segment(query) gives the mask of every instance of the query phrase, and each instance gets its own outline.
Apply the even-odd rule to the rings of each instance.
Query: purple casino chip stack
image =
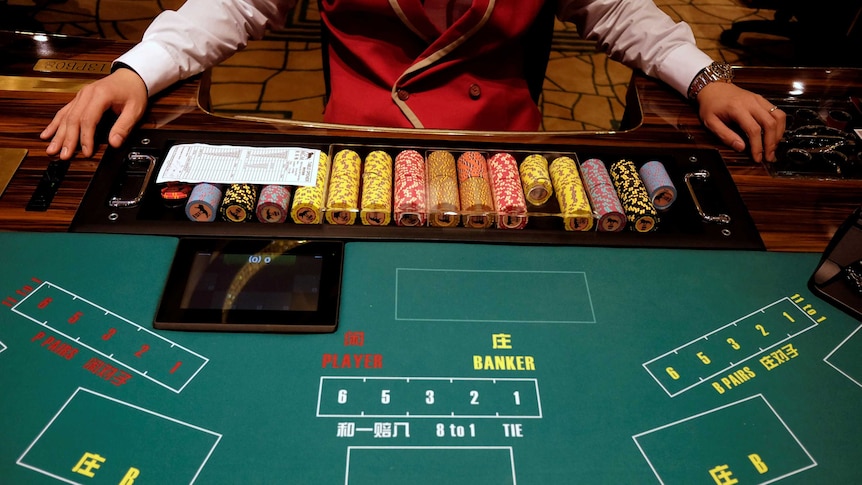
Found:
[[[677,192],[663,164],[658,161],[649,161],[640,168],[639,173],[643,181],[653,205],[659,210],[667,210],[676,199]]]
[[[620,231],[626,226],[626,219],[623,207],[605,165],[601,160],[593,158],[587,160],[581,164],[581,171],[595,212],[598,218],[598,231],[615,232]]]
[[[200,183],[195,186],[190,195],[185,208],[185,213],[190,220],[198,222],[210,222],[214,221],[218,212],[219,204],[222,199],[222,187],[216,184]]]

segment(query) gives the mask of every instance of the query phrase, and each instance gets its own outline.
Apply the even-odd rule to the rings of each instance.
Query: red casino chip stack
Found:
[[[190,196],[193,187],[191,184],[182,182],[167,182],[160,190],[160,195],[165,206],[171,208],[182,207],[186,205]]]
[[[526,203],[523,191],[517,163],[514,157],[508,153],[497,153],[487,160],[494,201],[497,212],[497,227],[508,229],[522,229],[526,226],[528,221]]]
[[[398,226],[420,226],[425,225],[427,212],[426,207],[426,187],[424,158],[420,153],[414,150],[404,150],[397,155],[395,161],[394,202],[394,217]]]
[[[266,185],[261,191],[255,213],[258,221],[266,223],[283,223],[286,219],[289,211],[291,194],[289,186],[277,185]]]
[[[591,199],[594,212],[598,218],[598,231],[615,232],[620,231],[626,226],[626,218],[624,210],[605,165],[601,160],[593,158],[585,161],[581,164],[581,169],[587,189]]]

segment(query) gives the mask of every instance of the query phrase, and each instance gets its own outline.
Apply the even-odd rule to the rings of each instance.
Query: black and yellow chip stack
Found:
[[[245,222],[250,221],[255,212],[256,204],[258,196],[258,188],[254,185],[237,183],[229,186],[224,195],[219,211],[223,220],[231,222]]]
[[[629,227],[638,232],[648,232],[656,229],[658,224],[657,210],[651,201],[646,188],[638,173],[637,169],[633,161],[622,159],[611,165],[609,172],[614,185],[625,211]]]

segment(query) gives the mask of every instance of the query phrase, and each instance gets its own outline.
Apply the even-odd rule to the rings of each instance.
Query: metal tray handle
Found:
[[[707,170],[699,170],[694,172],[686,173],[684,177],[685,183],[694,202],[697,211],[702,220],[706,222],[724,224],[729,224],[731,221],[730,215],[725,214],[710,215],[705,213],[699,201],[692,185],[691,180],[693,178],[700,180],[704,180],[708,179],[710,175]]]

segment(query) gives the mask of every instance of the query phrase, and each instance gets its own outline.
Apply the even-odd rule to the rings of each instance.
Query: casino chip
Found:
[[[586,187],[592,203],[592,207],[597,219],[597,227],[599,231],[610,232],[622,231],[627,223],[624,209],[603,161],[594,158],[584,161],[581,165],[581,170]]]
[[[643,181],[651,201],[657,210],[667,210],[677,198],[677,192],[663,164],[658,161],[649,161],[642,166],[639,170],[639,174]]]
[[[564,227],[567,231],[587,231],[592,229],[594,221],[586,192],[575,162],[572,158],[565,156],[557,157],[550,165],[549,172],[560,208],[560,214],[563,219]]]
[[[354,150],[344,149],[337,152],[332,162],[325,216],[328,223],[333,224],[349,225],[354,223],[358,209],[360,190],[360,182],[362,163],[360,156]]]
[[[191,221],[200,222],[211,222],[215,220],[222,196],[222,191],[221,186],[217,184],[199,183],[193,189],[186,204],[185,211],[186,215]]]
[[[291,197],[290,187],[286,186],[273,184],[265,186],[261,191],[256,209],[256,216],[259,221],[265,223],[281,223],[286,220],[289,209],[290,195]]]
[[[423,156],[415,150],[408,149],[401,152],[397,155],[395,160],[394,195],[394,217],[398,226],[425,226],[427,214],[426,193],[425,162]]]
[[[520,165],[519,170],[526,201],[535,206],[540,206],[546,203],[550,198],[552,194],[552,185],[548,169],[548,160],[543,156],[538,154],[534,154],[527,157]]]
[[[362,176],[361,206],[360,219],[364,225],[387,225],[391,222],[392,202],[392,187],[393,161],[389,154],[381,150],[376,150],[368,154],[365,161]]]
[[[522,229],[526,226],[528,221],[526,204],[516,159],[510,153],[497,153],[488,159],[488,167],[494,201],[497,213],[497,227],[505,229]]]
[[[182,207],[186,205],[190,196],[193,186],[190,184],[182,182],[167,182],[160,190],[160,195],[165,207],[170,208]]]
[[[494,208],[490,185],[486,159],[481,153],[473,151],[461,153],[456,163],[459,182],[459,191],[462,214],[462,222],[465,227],[480,228],[490,227],[494,222],[495,218],[493,213]]]
[[[325,154],[321,153],[319,163],[316,182],[314,186],[305,186],[299,187],[295,190],[293,203],[291,210],[291,217],[294,222],[300,224],[320,224],[322,221],[322,212],[330,168],[329,159]]]
[[[629,160],[622,159],[612,164],[610,168],[610,175],[624,208],[629,226],[637,232],[648,232],[656,229],[659,221],[656,209],[652,203],[643,182],[640,177],[634,163]]]
[[[441,227],[453,227],[458,225],[460,221],[460,198],[458,188],[458,177],[455,158],[450,152],[440,150],[429,153],[426,161],[427,183],[427,194],[429,213],[429,221],[432,226]]]
[[[230,222],[246,222],[252,219],[255,210],[258,193],[256,186],[249,184],[231,184],[225,192],[220,207],[220,214],[223,220]]]

